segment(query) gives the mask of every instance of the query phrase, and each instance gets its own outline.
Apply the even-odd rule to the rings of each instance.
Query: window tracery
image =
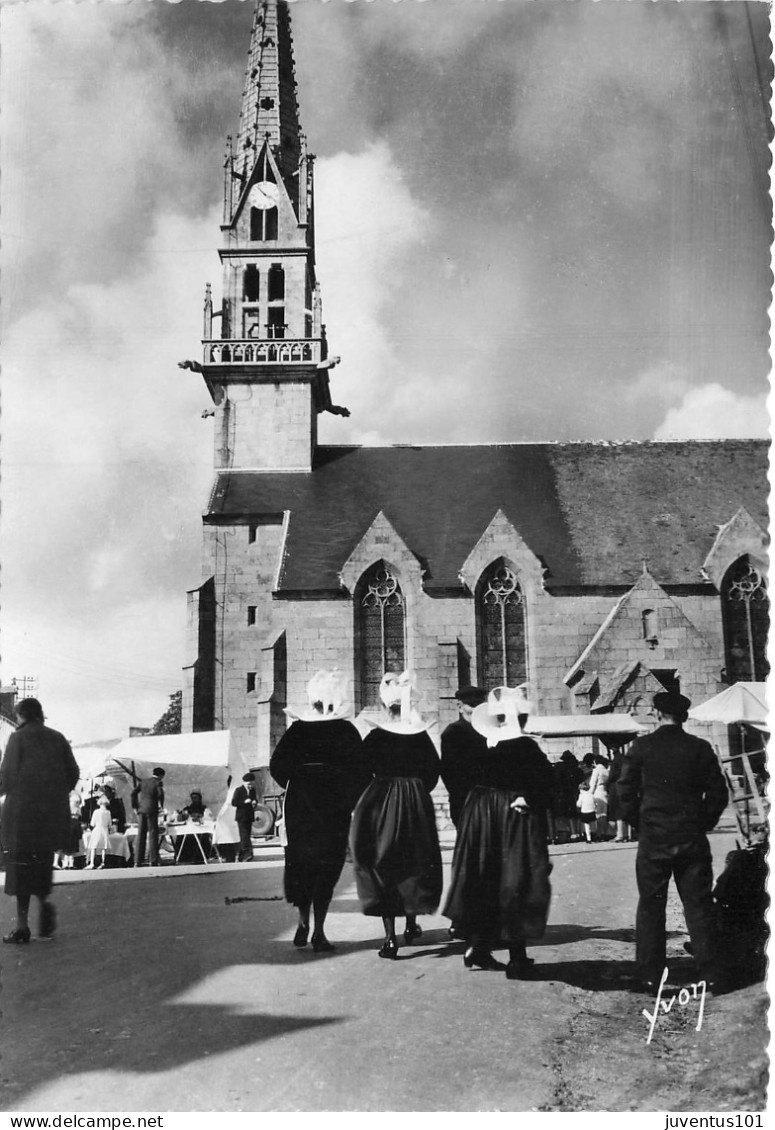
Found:
[[[738,559],[727,572],[722,583],[721,594],[725,644],[726,671],[727,681],[731,683],[739,681],[763,681],[767,675],[766,644],[769,625],[769,602],[765,577],[747,555]]]
[[[527,655],[525,605],[524,596],[517,574],[503,559],[487,570],[480,583],[477,596],[477,619],[479,650],[479,680],[482,687],[488,690],[500,685],[516,686],[527,680]]]
[[[357,683],[360,689],[360,708],[379,705],[379,685],[386,671],[402,671],[405,666],[405,603],[399,580],[385,562],[380,562],[365,574],[358,591],[356,602],[357,624]]]

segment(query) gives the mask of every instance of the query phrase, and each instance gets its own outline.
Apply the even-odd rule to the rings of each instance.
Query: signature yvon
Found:
[[[700,1031],[702,1026],[707,988],[707,982],[702,980],[683,988],[676,994],[669,998],[662,998],[663,990],[668,977],[668,970],[666,966],[662,974],[656,996],[653,1013],[644,1008],[641,1013],[650,1023],[649,1031],[646,1043],[651,1043],[656,1024],[661,1009],[664,1014],[668,1014],[676,1004],[681,1007],[685,1007],[691,1000],[699,1000],[699,1013],[695,1031]]]

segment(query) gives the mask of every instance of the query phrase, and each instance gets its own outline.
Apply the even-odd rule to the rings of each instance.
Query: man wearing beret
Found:
[[[636,958],[639,974],[648,991],[656,990],[666,964],[666,906],[669,881],[673,876],[683,908],[699,973],[712,989],[720,990],[712,894],[713,872],[707,833],[715,827],[728,802],[727,787],[717,758],[709,742],[686,733],[683,728],[692,702],[680,694],[666,692],[655,695],[653,702],[659,725],[652,733],[634,741],[625,759],[617,786],[625,821],[640,826],[636,867],[639,900],[636,921]]]
[[[471,764],[480,756],[487,753],[487,740],[472,727],[471,718],[474,708],[487,700],[487,692],[477,687],[467,686],[458,690],[455,695],[458,704],[459,718],[444,729],[441,738],[441,777],[449,796],[450,818],[457,829],[462,808],[471,786]]]
[[[232,799],[232,804],[236,810],[235,817],[239,829],[240,839],[238,861],[251,861],[253,857],[252,840],[251,835],[257,803],[257,794],[254,786],[255,776],[252,772],[248,772],[242,778],[243,784],[235,789]]]

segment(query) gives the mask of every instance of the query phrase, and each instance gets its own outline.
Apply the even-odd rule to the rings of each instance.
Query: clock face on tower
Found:
[[[250,193],[250,202],[251,206],[264,210],[277,206],[279,198],[279,190],[277,184],[267,181],[263,181],[253,186]]]

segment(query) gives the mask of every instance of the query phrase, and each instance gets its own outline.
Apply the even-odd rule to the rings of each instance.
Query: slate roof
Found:
[[[630,586],[639,578],[644,560],[655,579],[662,585],[696,585],[702,582],[699,571],[719,528],[743,505],[762,527],[767,529],[767,441],[726,440],[722,441],[557,443],[473,446],[319,447],[312,473],[219,472],[204,521],[247,522],[291,512],[280,592],[305,594],[340,591],[337,574],[380,510],[426,567],[425,591],[460,589],[459,569],[500,507],[532,551],[548,566],[547,589]]]

